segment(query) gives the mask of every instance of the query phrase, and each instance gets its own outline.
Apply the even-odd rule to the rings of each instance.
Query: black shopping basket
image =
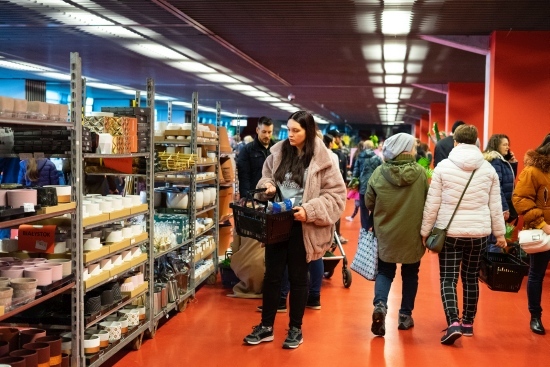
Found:
[[[294,219],[294,211],[290,210],[277,213],[267,213],[265,209],[263,210],[256,209],[256,200],[252,198],[253,194],[265,191],[265,189],[259,189],[255,190],[250,190],[243,206],[231,202],[230,206],[233,210],[235,225],[238,235],[245,237],[253,238],[267,245],[284,241],[289,239]],[[246,206],[248,202],[252,202],[252,208]]]
[[[513,292],[518,292],[521,287],[523,277],[528,275],[529,265],[525,263],[519,258],[510,254],[502,253],[495,253],[489,252],[484,254],[481,262],[479,278],[482,282],[486,283],[489,288],[494,291]]]

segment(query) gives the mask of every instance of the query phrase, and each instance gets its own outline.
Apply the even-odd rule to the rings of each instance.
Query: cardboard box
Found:
[[[142,205],[135,206],[130,208],[132,216],[134,214],[141,213],[147,211],[148,211],[148,204],[140,204]]]
[[[134,267],[141,263],[142,263],[148,259],[148,254],[146,253],[142,253],[140,256],[132,258],[131,262],[130,260],[131,267]]]
[[[119,265],[114,267],[109,271],[110,275],[110,277],[113,277],[120,274],[125,272],[132,268],[131,262],[123,262],[123,263]]]
[[[232,151],[230,144],[229,138],[226,127],[219,127],[219,135],[220,151],[224,153],[231,153]]]
[[[84,218],[82,219],[82,223],[83,227],[85,227],[99,223],[109,221],[109,214],[107,213],[102,213],[102,214],[95,216]]]
[[[103,246],[109,248],[109,253],[114,253],[116,252],[124,249],[131,246],[131,242],[130,239],[125,239],[121,241],[116,243],[111,243],[107,246]]]
[[[102,246],[102,248],[95,251],[89,251],[83,252],[83,259],[84,263],[87,263],[93,261],[97,259],[105,256],[109,254],[109,246]]]
[[[102,271],[101,273],[95,276],[90,277],[88,280],[84,281],[84,285],[86,291],[87,290],[96,285],[105,281],[109,279],[110,275],[110,271]]]
[[[127,216],[131,215],[131,209],[129,208],[125,208],[127,209],[116,210],[118,211],[113,211],[110,213],[109,214],[109,219],[111,220]]]
[[[128,292],[122,292],[123,297],[126,296],[130,296],[128,297],[133,298],[140,294],[144,292],[148,289],[148,281],[145,281],[144,283],[133,290],[134,291]]]
[[[18,249],[32,252],[49,253],[54,253],[56,225],[20,225],[18,232]]]
[[[144,241],[148,239],[148,233],[146,232],[144,232],[139,235],[135,236],[134,237],[130,239],[130,244],[133,245],[136,243],[138,243]]]
[[[76,203],[74,202],[68,202],[70,203],[65,203],[59,204],[55,206],[45,207],[43,207],[37,211],[37,214],[49,214],[53,213],[68,210],[77,208],[76,207]]]

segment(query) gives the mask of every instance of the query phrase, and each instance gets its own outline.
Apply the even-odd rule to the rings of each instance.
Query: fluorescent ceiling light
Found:
[[[418,77],[414,76],[407,76],[406,79],[406,84],[412,84],[417,82],[418,81]]]
[[[380,76],[369,76],[369,81],[374,84],[382,84],[383,82],[383,78],[380,74]]]
[[[391,74],[402,74],[404,71],[404,63],[400,62],[385,62],[384,65],[385,72]]]
[[[112,90],[117,90],[126,89],[126,87],[109,84],[105,83],[95,82],[86,82],[86,86],[89,87],[101,89]]]
[[[380,46],[381,45],[364,45],[363,47],[362,45],[362,50],[363,56],[365,60],[374,60],[378,61],[382,59],[382,50]]]
[[[363,33],[374,33],[376,30],[376,20],[374,12],[364,12],[366,13],[358,14],[356,16],[356,20],[357,28],[358,32]]]
[[[56,72],[44,72],[37,75],[54,79],[66,81],[70,81],[70,75]]]
[[[385,94],[386,98],[399,98],[399,93],[387,93]]]
[[[397,103],[399,102],[399,98],[386,98],[385,101],[387,103]]]
[[[383,46],[384,52],[384,60],[389,61],[404,61],[406,57],[407,48],[405,44],[391,43],[390,44],[386,44]]]
[[[373,96],[376,98],[385,98],[385,94],[383,92],[381,93],[373,93]]]
[[[208,73],[206,74],[196,74],[199,78],[205,79],[211,82],[218,83],[236,83],[239,81],[227,75],[216,73]]]
[[[281,100],[278,98],[273,97],[269,96],[270,97],[261,97],[255,98],[258,100],[264,102],[277,102]]]
[[[384,71],[381,63],[368,63],[366,66],[369,73],[374,74],[380,74],[384,73]]]
[[[271,97],[270,95],[262,91],[256,90],[252,91],[248,91],[244,90],[246,91],[241,91],[242,94],[252,97]]]
[[[162,59],[178,61],[189,60],[188,58],[184,56],[179,53],[159,44],[130,44],[125,47],[140,54],[156,59]]]
[[[423,61],[426,59],[428,51],[428,46],[423,44],[412,44],[410,47],[409,55],[408,60],[415,61]]]
[[[410,31],[410,23],[411,13],[410,11],[388,10],[384,10],[382,14],[382,33],[389,35],[399,35],[408,34]]]
[[[16,61],[0,60],[0,67],[6,68],[8,69],[24,71],[37,72],[50,71],[54,71],[53,69],[45,68],[38,65],[33,64],[29,63]]]
[[[385,93],[388,94],[399,94],[401,89],[402,88],[396,87],[386,87],[385,89]]]
[[[257,89],[249,85],[243,84],[229,84],[223,86],[231,90],[240,91],[256,91]]]
[[[402,75],[386,75],[384,78],[385,83],[388,84],[399,84],[401,83],[403,78]]]
[[[423,67],[422,63],[418,62],[408,62],[406,67],[407,73],[412,74],[418,74],[422,72],[423,68]]]
[[[186,72],[193,73],[216,73],[216,70],[209,67],[201,63],[193,61],[178,61],[176,62],[167,62],[167,64],[173,67]]]
[[[282,109],[285,108],[292,108],[294,110],[298,109],[297,108],[291,104],[282,102],[277,102],[279,103],[270,103],[271,105]]]
[[[172,104],[175,105],[184,106],[182,107],[192,108],[192,104],[188,102],[177,101],[173,101]]]

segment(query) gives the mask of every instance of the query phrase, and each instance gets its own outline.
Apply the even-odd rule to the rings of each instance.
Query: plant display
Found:
[[[433,132],[433,136],[429,131],[428,134],[427,134],[434,144],[438,144],[436,143],[443,138],[447,137],[446,136],[445,132],[441,132],[439,131],[438,122],[435,121],[433,124],[432,130]]]
[[[433,169],[430,168],[430,162],[428,158],[424,157],[421,157],[417,162],[418,164],[424,168],[427,178],[429,179],[431,178],[433,173]]]

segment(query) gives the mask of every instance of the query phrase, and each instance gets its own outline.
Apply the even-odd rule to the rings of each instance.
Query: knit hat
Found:
[[[389,160],[393,159],[400,154],[404,152],[412,151],[415,143],[415,139],[412,135],[405,133],[398,133],[385,140],[382,151],[385,160]]]

